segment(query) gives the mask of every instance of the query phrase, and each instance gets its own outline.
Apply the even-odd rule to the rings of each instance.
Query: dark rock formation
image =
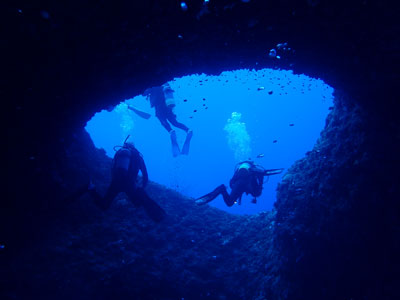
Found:
[[[397,275],[399,243],[398,221],[399,205],[396,199],[399,189],[397,176],[393,176],[392,167],[395,157],[386,150],[394,145],[384,139],[376,143],[376,135],[385,135],[389,128],[371,128],[367,116],[363,114],[358,106],[345,106],[345,96],[336,93],[335,108],[327,118],[326,126],[313,150],[307,153],[306,157],[296,162],[288,171],[278,189],[278,200],[275,205],[277,212],[274,233],[274,250],[279,258],[276,267],[283,278],[273,290],[277,298],[300,299],[379,299],[385,296],[389,299],[399,294],[396,287],[400,283]]]
[[[391,299],[398,295],[399,212],[397,170],[399,166],[399,124],[396,110],[399,56],[399,11],[394,1],[249,1],[210,1],[208,14],[199,15],[202,1],[187,1],[189,9],[184,13],[175,1],[97,1],[17,1],[10,5],[1,3],[1,22],[2,72],[0,94],[5,104],[6,136],[6,193],[0,209],[0,242],[7,246],[0,251],[1,283],[8,297],[53,299],[62,293],[69,298],[123,298],[137,294],[152,299],[200,298],[229,299],[317,299]],[[100,214],[88,199],[67,205],[64,198],[92,175],[99,184],[107,182],[108,161],[86,141],[81,131],[86,121],[96,112],[174,77],[199,72],[215,74],[228,69],[279,67],[321,78],[341,92],[321,139],[314,150],[291,168],[280,188],[273,233],[269,230],[271,215],[238,218],[207,208],[196,208],[186,199],[154,184],[150,193],[166,207],[172,218],[164,227],[153,227],[142,213],[120,202],[107,214]],[[287,42],[297,52],[278,61],[268,58],[267,52],[279,42]]]
[[[11,255],[4,269],[8,271],[3,279],[5,295],[11,298],[60,299],[124,299],[129,298],[144,299],[252,299],[256,295],[264,295],[263,283],[268,271],[267,267],[268,259],[264,252],[271,244],[273,212],[250,217],[235,216],[207,206],[197,207],[194,201],[154,183],[149,183],[148,194],[166,210],[167,218],[159,224],[155,224],[149,219],[141,208],[134,208],[122,194],[108,211],[101,212],[87,195],[68,192],[77,191],[87,173],[93,174],[92,178],[100,192],[105,193],[111,160],[94,147],[86,132],[69,149],[64,166],[60,171],[68,180],[64,187],[66,196],[58,206],[62,213],[53,210],[57,218],[46,219],[41,227],[41,237],[37,237],[20,255]]]

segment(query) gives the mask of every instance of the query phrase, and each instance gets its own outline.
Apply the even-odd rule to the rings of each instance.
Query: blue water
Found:
[[[236,162],[250,158],[267,169],[276,168],[288,168],[297,160],[303,157],[307,151],[311,150],[324,126],[329,109],[333,104],[333,89],[321,80],[308,77],[304,75],[295,75],[290,71],[265,69],[258,71],[242,70],[223,72],[219,76],[193,75],[177,78],[168,83],[175,90],[174,97],[176,105],[175,112],[179,121],[186,125],[194,131],[189,156],[172,157],[170,137],[168,133],[161,125],[145,97],[139,95],[120,104],[111,112],[105,111],[95,114],[86,127],[96,147],[103,148],[111,158],[114,154],[113,146],[122,144],[127,135],[131,135],[130,139],[143,155],[147,166],[150,180],[160,183],[191,197],[197,198],[209,192],[222,183],[228,186]],[[264,186],[263,194],[258,198],[257,204],[251,203],[252,195],[244,195],[240,206],[226,207],[221,196],[209,204],[235,214],[251,214],[271,210],[276,197],[276,188],[286,171],[279,175],[271,176]],[[153,115],[147,121],[126,108],[128,104]],[[185,132],[176,128],[179,143],[181,148],[185,137]],[[256,158],[260,154],[264,154],[262,158]]]

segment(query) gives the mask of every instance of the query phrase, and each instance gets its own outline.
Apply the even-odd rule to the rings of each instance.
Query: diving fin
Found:
[[[141,111],[136,108],[132,106],[128,106],[128,109],[132,110],[134,112],[139,116],[145,119],[149,119],[151,116],[151,115],[145,112]]]
[[[176,134],[175,130],[173,130],[170,132],[172,147],[172,152],[174,157],[177,157],[180,153],[179,144],[178,146]]]
[[[143,206],[147,214],[153,221],[158,223],[159,222],[163,220],[166,215],[166,212],[153,200],[148,197],[146,201],[144,201]]]
[[[154,200],[150,198],[144,190],[143,188],[138,188],[137,193],[139,200],[140,198],[140,203],[143,207],[146,212],[146,213],[153,221],[158,223],[164,219],[166,215],[166,213]]]
[[[203,205],[208,203],[215,199],[221,192],[221,190],[223,187],[223,185],[221,185],[219,186],[211,192],[195,200],[195,203],[198,205]]]
[[[264,171],[264,176],[268,176],[275,175],[279,174],[283,172],[284,168],[279,168],[281,169],[269,169]]]
[[[209,199],[208,195],[206,195],[204,196],[199,198],[195,200],[195,203],[198,205],[202,205],[206,204],[212,200],[209,200]]]
[[[189,130],[186,136],[186,137],[182,150],[181,154],[186,155],[190,154],[189,153],[190,142],[193,135],[193,131],[191,130]]]

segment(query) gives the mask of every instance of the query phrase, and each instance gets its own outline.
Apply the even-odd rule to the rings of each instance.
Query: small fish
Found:
[[[276,45],[278,49],[286,48],[288,44],[286,42],[284,43],[280,43]]]
[[[290,126],[294,126],[294,124],[292,123],[290,124],[288,125]]]
[[[268,54],[270,56],[268,57],[275,58],[277,54],[275,49],[271,49]]]
[[[265,87],[261,86],[260,88],[259,86],[257,90],[260,91],[265,89]]]
[[[273,140],[273,143],[277,143],[277,140]]]
[[[267,92],[269,93],[267,94],[272,95],[273,93],[273,91],[271,90]]]
[[[261,153],[257,155],[257,158],[263,158],[265,155],[262,153]]]
[[[182,11],[187,11],[188,9],[188,7],[186,3],[185,2],[181,2],[180,4]]]

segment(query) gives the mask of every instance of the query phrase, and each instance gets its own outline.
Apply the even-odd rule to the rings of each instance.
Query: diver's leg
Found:
[[[117,186],[113,180],[108,188],[104,198],[93,188],[94,189],[89,190],[90,195],[94,198],[94,201],[97,206],[103,210],[104,210],[108,209],[111,203],[118,193],[120,192]]]
[[[141,196],[142,200],[143,207],[145,210],[148,216],[155,222],[160,222],[166,216],[166,212],[152,199],[147,195],[143,189],[139,189],[139,192]]]
[[[133,184],[131,184],[125,188],[124,191],[127,194],[128,198],[132,204],[136,207],[139,207],[143,205],[141,195],[138,191],[138,188]]]
[[[170,134],[172,148],[172,152],[174,157],[178,156],[180,153],[180,149],[178,144],[175,130],[173,130],[167,120],[167,117],[165,116],[157,116],[159,120],[162,125]]]
[[[182,123],[181,123],[176,120],[176,115],[174,115],[174,118],[170,119],[168,119],[172,125],[183,130],[187,133],[182,149],[181,154],[187,155],[189,154],[190,142],[193,135],[193,131],[188,128],[187,126]]]
[[[143,206],[147,214],[152,220],[156,222],[160,222],[165,216],[166,214],[164,210],[153,200],[146,193],[143,188],[136,188],[130,187],[126,192],[131,202],[136,206]]]
[[[187,126],[182,123],[181,123],[176,120],[176,116],[173,112],[171,108],[167,114],[167,118],[170,123],[174,126],[183,130],[187,133],[186,138],[184,144],[182,148],[181,154],[187,155],[189,154],[190,142],[193,135],[193,131],[188,128]]]
[[[187,133],[185,141],[183,145],[181,153],[185,155],[188,155],[189,154],[190,142],[193,135],[193,131],[191,130],[190,129]]]
[[[172,148],[172,152],[174,157],[178,156],[181,152],[177,141],[176,131],[175,130],[171,130],[170,133],[171,142]]]
[[[243,187],[240,180],[234,184],[230,195],[228,193],[225,188],[221,193],[227,206],[231,207],[232,205],[236,203],[237,199],[239,199],[243,193]]]
[[[178,122],[176,118],[177,117],[171,110],[168,114],[167,118],[170,123],[174,126],[183,130],[186,132],[190,131],[189,130],[189,128],[185,125],[182,123]]]
[[[175,119],[171,120],[172,119],[169,119],[170,123],[174,126],[183,130],[186,132],[190,131],[189,130],[189,128],[185,125],[184,124],[179,122]]]
[[[166,117],[162,116],[157,116],[157,117],[159,120],[162,126],[169,132],[173,131],[172,130],[172,128],[168,122]]]
[[[201,205],[207,204],[208,203],[215,199],[220,194],[224,191],[226,192],[226,188],[225,185],[222,184],[216,188],[211,192],[201,197],[196,200],[196,204]]]

